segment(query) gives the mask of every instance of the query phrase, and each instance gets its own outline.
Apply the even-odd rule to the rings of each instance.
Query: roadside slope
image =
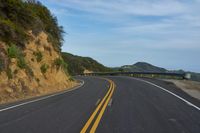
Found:
[[[43,94],[50,93],[69,88],[77,84],[72,80],[67,70],[67,64],[63,60],[60,51],[62,44],[63,39],[62,36],[63,32],[62,27],[58,25],[56,17],[52,15],[50,11],[44,6],[40,2],[28,0],[23,2],[22,0],[1,0],[0,3],[0,89],[0,103],[4,103],[39,95]]]

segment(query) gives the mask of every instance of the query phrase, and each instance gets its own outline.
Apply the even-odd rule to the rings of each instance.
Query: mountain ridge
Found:
[[[88,57],[84,57],[65,52],[62,52],[62,56],[64,61],[68,64],[68,70],[69,74],[74,75],[78,75],[88,72],[105,72],[112,71],[112,69],[103,65],[97,61],[92,58]]]
[[[168,71],[164,68],[158,67],[153,65],[149,63],[143,62],[138,62],[132,65],[125,65],[120,67],[124,70],[122,71],[131,71],[134,72],[132,71],[137,72],[166,72]]]

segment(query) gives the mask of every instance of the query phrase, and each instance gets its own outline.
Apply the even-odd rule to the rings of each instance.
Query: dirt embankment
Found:
[[[192,97],[196,98],[200,100],[200,82],[185,80],[166,80],[166,81],[174,83],[174,84],[185,92],[192,96]]]
[[[46,33],[42,32],[37,36],[34,36],[30,31],[29,34],[32,38],[22,51],[23,57],[9,57],[8,48],[9,46],[2,42],[0,42],[0,50],[1,68],[4,69],[0,71],[0,103],[4,103],[26,98],[55,92],[70,88],[74,86],[78,85],[78,83],[72,80],[68,74],[63,70],[61,62],[62,58],[60,55],[60,53],[54,50],[53,45],[48,42],[48,37]],[[57,64],[55,64],[56,62],[57,60]]]

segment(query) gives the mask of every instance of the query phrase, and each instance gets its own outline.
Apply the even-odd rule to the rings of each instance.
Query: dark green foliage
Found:
[[[33,77],[34,75],[33,71],[32,70],[29,66],[26,66],[26,72],[29,76]]]
[[[66,68],[67,67],[67,63],[66,62],[65,63],[63,59],[59,58],[55,59],[54,63],[57,67],[61,67]]]
[[[22,69],[26,69],[27,67],[26,60],[25,62],[24,56],[21,51],[16,45],[12,44],[10,45],[12,46],[8,47],[8,51],[7,49],[8,53],[8,57],[11,58],[16,58],[17,60],[17,66]]]
[[[40,69],[43,74],[46,73],[49,67],[47,64],[43,64],[40,68]]]
[[[37,62],[40,62],[41,61],[43,57],[42,53],[38,51],[39,52],[35,52],[33,53],[36,57]]]
[[[23,56],[19,56],[18,58],[17,65],[19,68],[23,69],[27,68],[27,65],[25,60]]]
[[[12,79],[13,78],[13,74],[11,69],[9,67],[6,71],[6,73],[8,77],[8,79]]]
[[[19,51],[17,47],[15,46],[17,45],[11,44],[10,48],[9,46],[7,50],[8,53],[8,57],[11,58],[17,58],[19,55]]]
[[[57,58],[56,60],[55,58],[54,64],[57,68],[57,69],[61,67],[67,74],[68,72],[68,68],[67,70],[68,66],[67,63],[62,59],[61,58]]]
[[[60,50],[63,40],[63,36],[62,36],[64,32],[62,27],[57,25],[59,24],[58,23],[56,17],[52,15],[48,9],[39,2],[32,0],[26,0],[28,1],[24,2],[21,0],[1,0],[0,3],[0,40],[4,41],[4,42],[8,43],[12,42],[19,46],[24,47],[25,41],[26,43],[29,38],[27,31],[31,30],[35,35],[36,35],[42,31],[46,32],[49,36],[49,40],[52,44],[56,50]]]
[[[71,81],[73,81],[75,80],[71,77],[69,77],[70,82]]]
[[[22,69],[25,69],[26,73],[31,76],[34,76],[32,69],[28,66],[25,60],[24,56],[21,51],[20,48],[19,49],[16,45],[12,44],[10,45],[12,46],[8,47],[8,57],[11,58],[16,58],[17,60],[17,66]],[[12,76],[10,70],[8,68],[7,72],[7,76],[8,74],[9,80]],[[15,69],[14,74],[17,74],[18,70],[16,70]],[[40,60],[40,57],[38,57],[37,61],[38,60]],[[38,56],[40,56],[41,55],[37,53]]]
[[[3,59],[0,58],[0,74],[2,72],[4,68],[4,64]]]
[[[76,56],[68,53],[62,53],[62,58],[63,56],[64,61],[68,63],[68,72],[72,75],[76,75],[83,74],[83,73],[85,69],[96,72],[108,72],[113,70],[111,69],[106,67],[96,61],[91,58],[87,57]]]

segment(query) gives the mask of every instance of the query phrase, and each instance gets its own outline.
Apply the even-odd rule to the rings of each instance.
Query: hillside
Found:
[[[76,75],[83,74],[85,72],[105,72],[112,71],[112,69],[111,69],[107,67],[106,67],[93,59],[89,57],[84,57],[73,55],[69,53],[62,53],[62,56],[64,60],[68,65],[68,70],[71,75]]]
[[[68,73],[67,68],[67,64],[63,60],[61,56],[60,51],[62,44],[63,38],[62,36],[63,32],[62,27],[58,25],[56,17],[52,15],[48,9],[40,3],[33,0],[26,1],[16,0],[1,0],[0,3],[0,89],[0,103],[6,102],[29,97],[53,92],[68,88],[74,86],[76,83],[72,81]]]
[[[138,62],[132,65],[126,65],[121,67],[122,70],[124,71],[139,72],[166,72],[167,70],[166,69],[155,66],[148,63],[142,62]]]

